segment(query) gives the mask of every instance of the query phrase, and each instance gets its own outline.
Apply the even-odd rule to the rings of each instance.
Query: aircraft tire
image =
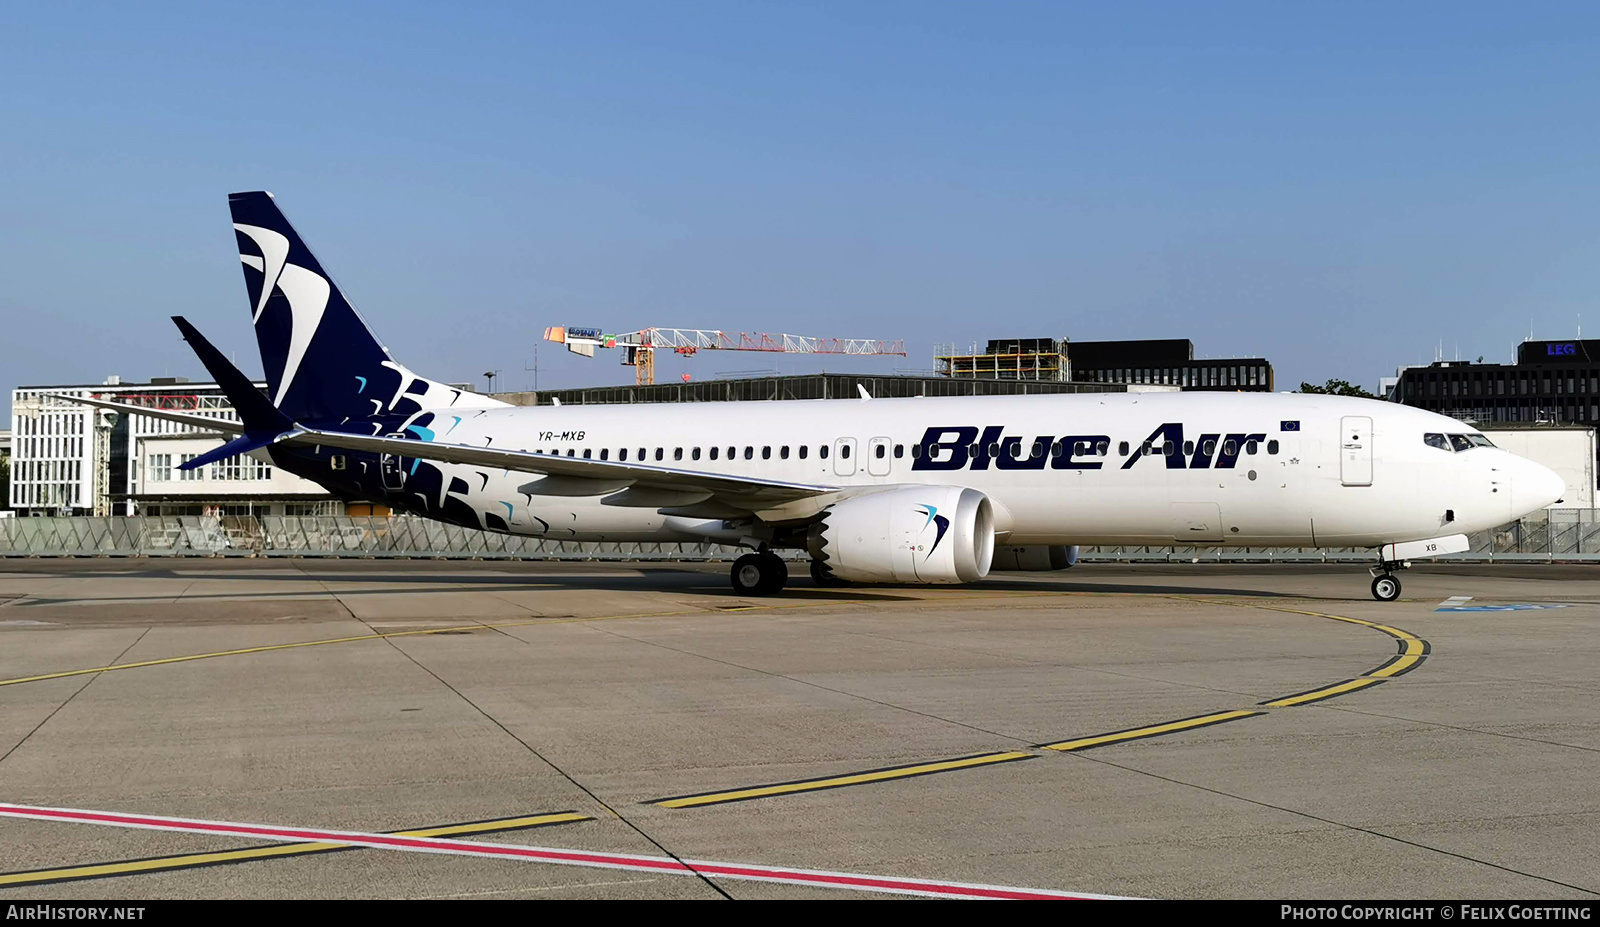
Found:
[[[769,553],[751,553],[739,557],[734,563],[730,571],[732,589],[739,595],[770,595],[780,592],[787,580],[787,567],[781,559]]]
[[[1375,599],[1386,602],[1395,601],[1401,594],[1401,584],[1398,578],[1391,575],[1384,575],[1375,578],[1372,583],[1372,594]]]

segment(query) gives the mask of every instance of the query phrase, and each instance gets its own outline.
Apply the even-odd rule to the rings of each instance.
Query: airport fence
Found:
[[[149,516],[145,517],[56,517],[0,518],[0,557],[140,557],[201,556],[378,558],[382,557],[570,560],[732,560],[742,552],[738,547],[706,542],[581,542],[498,534],[409,517],[296,516]],[[1442,559],[1481,561],[1506,560],[1600,560],[1600,509],[1559,509],[1470,536],[1471,550]],[[1168,546],[1082,547],[1079,557],[1086,561],[1167,562],[1363,562],[1373,560],[1372,550],[1359,548],[1265,548]],[[784,552],[791,559],[806,559],[803,551]]]

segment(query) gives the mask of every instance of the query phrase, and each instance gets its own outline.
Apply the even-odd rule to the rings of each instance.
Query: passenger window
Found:
[[[1276,455],[1279,453],[1280,445],[1278,440],[1274,439],[1268,441],[1267,448],[1268,455]]]
[[[732,460],[736,459],[737,455],[735,446],[729,446],[727,449],[727,459]]]
[[[566,457],[575,457],[575,449],[569,448],[566,453]]]
[[[585,448],[582,454],[583,459],[591,459],[591,449]]]
[[[1440,433],[1426,433],[1424,436],[1424,443],[1428,446],[1447,451],[1451,450],[1450,444],[1444,435]]]
[[[1162,446],[1162,453],[1166,456],[1173,456],[1176,452],[1176,443],[1170,440],[1166,440]]]
[[[680,462],[683,458],[683,448],[679,447],[674,449],[673,459]]]
[[[1096,451],[1098,456],[1107,456],[1109,449],[1109,440],[1101,440],[1098,444]]]
[[[840,457],[847,459],[851,456],[851,448],[849,444],[841,445],[840,452]]]
[[[1059,440],[1053,443],[1051,450],[1051,454],[1055,457],[1059,459],[1066,456],[1066,444],[1064,440]]]
[[[1184,442],[1184,455],[1192,455],[1194,451],[1194,443],[1191,439]]]
[[[625,448],[619,450],[619,454],[618,461],[627,461],[628,457],[628,450]]]
[[[763,446],[762,451],[762,459],[767,460],[771,459],[771,454],[772,450],[770,446]]]
[[[714,446],[709,449],[709,458],[712,460],[717,460],[719,455],[719,447]]]
[[[798,455],[800,459],[806,459],[808,455],[809,446],[805,445],[800,445],[798,448]]]
[[[1258,450],[1258,442],[1255,440],[1251,440],[1246,443],[1245,448],[1247,454],[1252,456],[1257,454]]]
[[[922,449],[921,444],[911,446],[911,455],[913,459],[920,459],[922,455],[921,453]]]
[[[781,459],[788,459],[790,455],[790,450],[789,446],[785,445],[780,447],[779,455]]]
[[[744,459],[749,460],[753,459],[754,453],[753,446],[746,446],[744,450]]]
[[[1214,440],[1206,440],[1202,442],[1202,454],[1207,457],[1212,457],[1215,453],[1215,449],[1216,445]]]
[[[647,449],[642,447],[638,449],[637,460],[641,461],[645,461],[647,458]]]
[[[904,454],[904,445],[896,444],[893,449],[893,457],[897,459],[903,458]]]
[[[886,446],[879,444],[874,446],[874,454],[875,458],[881,459],[886,456]]]
[[[664,449],[659,447],[655,449],[654,460],[660,461],[664,459]]]
[[[1119,455],[1124,456],[1129,456],[1129,444],[1127,441],[1119,442]]]
[[[1223,448],[1223,455],[1226,457],[1237,457],[1238,449],[1236,441],[1229,439],[1224,441]]]
[[[824,444],[825,445],[819,445],[819,457],[822,459],[826,459],[829,454],[829,450],[828,446]]]
[[[698,446],[691,449],[691,459],[695,460],[699,460],[701,457],[701,450]]]
[[[600,460],[604,461],[609,459],[609,449],[600,449]]]
[[[1448,436],[1455,451],[1463,451],[1471,449],[1472,444],[1464,434],[1451,434]]]

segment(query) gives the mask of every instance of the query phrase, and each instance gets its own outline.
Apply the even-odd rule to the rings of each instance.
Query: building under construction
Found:
[[[958,354],[953,343],[935,346],[936,373],[941,376],[962,379],[990,379],[1067,382],[1072,380],[1066,339],[1035,338],[1031,339],[991,339],[982,353],[975,350]]]
[[[953,345],[936,346],[936,373],[956,379],[990,379],[1111,385],[1162,386],[1186,390],[1273,391],[1274,376],[1271,364],[1263,358],[1195,358],[1193,341],[1185,339],[1071,342],[1066,339],[990,339],[985,350],[957,353]]]

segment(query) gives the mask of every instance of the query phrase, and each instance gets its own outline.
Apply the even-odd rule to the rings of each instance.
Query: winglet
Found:
[[[858,382],[857,386],[861,401],[868,401],[873,398],[866,388],[865,385]]]

